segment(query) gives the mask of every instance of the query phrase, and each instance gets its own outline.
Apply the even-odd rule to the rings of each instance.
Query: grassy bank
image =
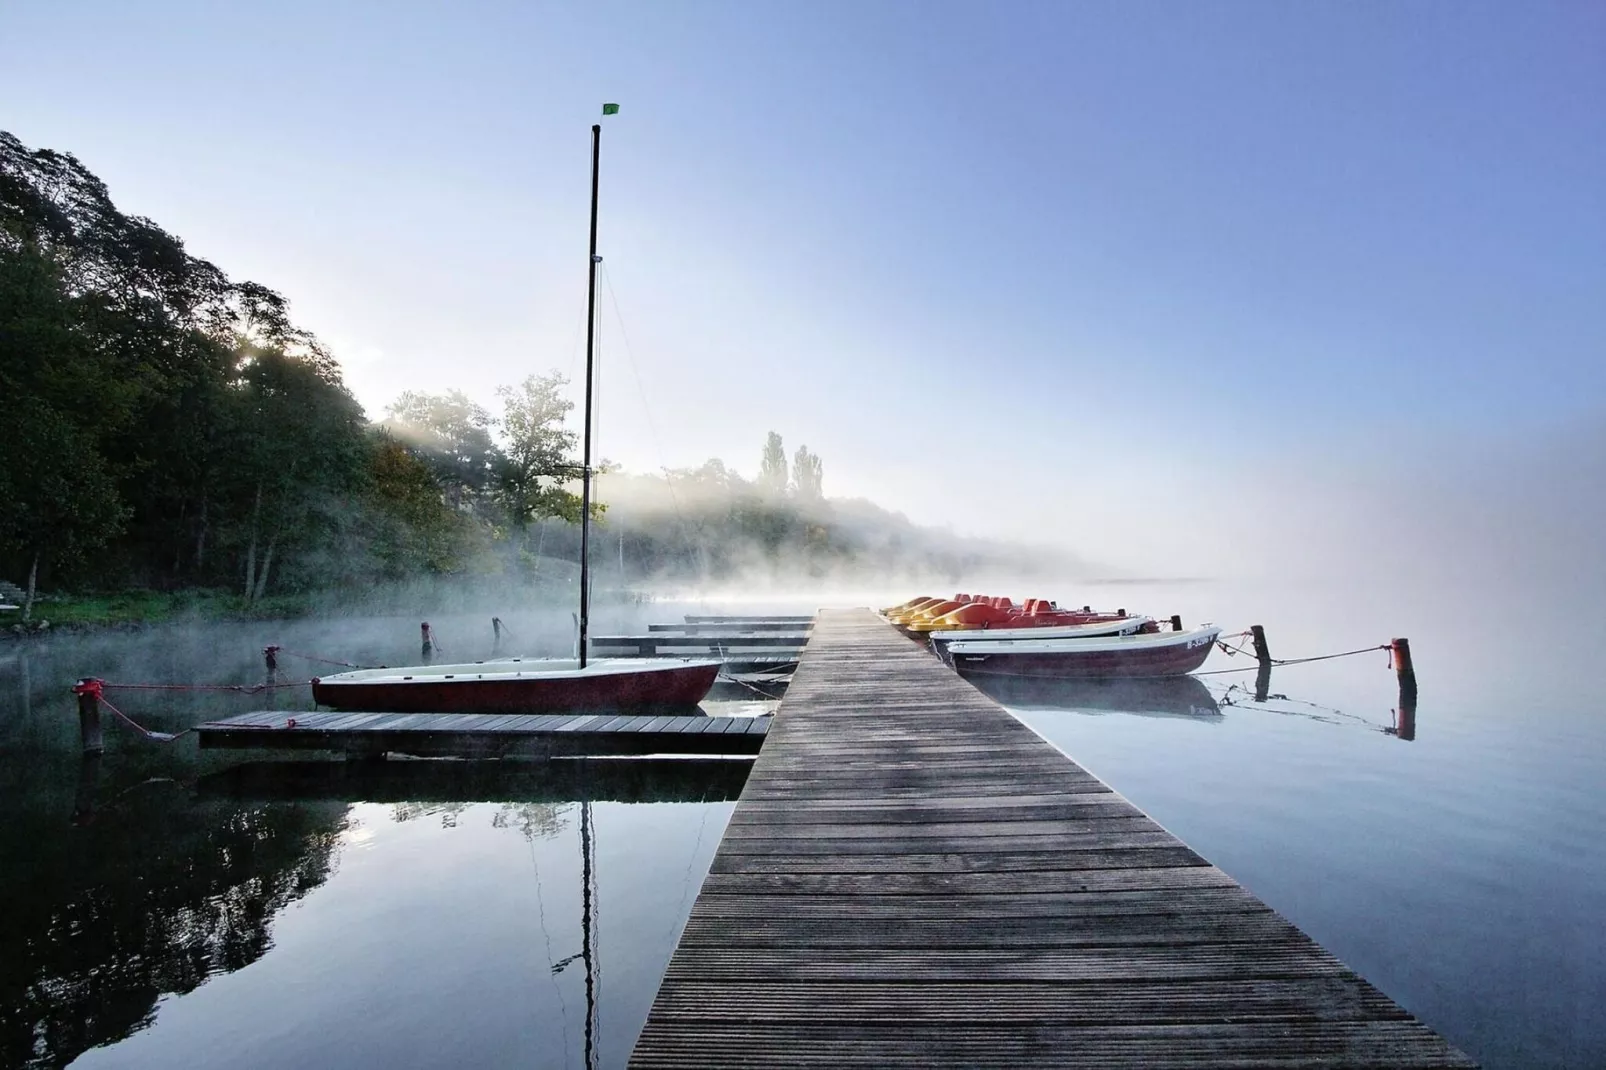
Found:
[[[167,592],[136,590],[107,594],[56,595],[35,603],[31,628],[48,621],[50,628],[137,626],[188,617],[211,619],[283,619],[304,616],[311,611],[310,598],[294,595],[268,597],[249,605],[240,595],[213,590],[198,589]],[[0,628],[22,623],[21,610],[0,615]]]

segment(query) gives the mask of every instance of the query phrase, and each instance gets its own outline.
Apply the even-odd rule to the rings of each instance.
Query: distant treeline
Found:
[[[437,574],[537,574],[543,559],[578,559],[575,439],[561,376],[534,376],[499,392],[503,411],[494,415],[461,394],[402,394],[382,422],[371,422],[342,382],[338,363],[311,333],[293,323],[284,297],[257,283],[234,281],[150,220],[117,211],[104,184],[72,155],[29,148],[0,131],[0,578],[63,588],[227,588],[250,603],[270,592],[339,588]],[[751,483],[715,459],[697,469],[654,476],[604,474],[597,511],[600,561],[616,561],[627,585],[660,577],[718,582],[755,567],[778,575],[881,571],[956,574],[1008,552],[926,531],[867,503],[825,501],[822,461],[804,447],[789,460],[773,432]]]

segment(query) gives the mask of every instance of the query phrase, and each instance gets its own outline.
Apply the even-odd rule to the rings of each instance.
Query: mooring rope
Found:
[[[767,700],[777,700],[780,696],[763,690],[752,684],[721,672],[717,679],[724,682],[738,685]]]
[[[72,693],[81,696],[87,695],[93,697],[98,704],[104,706],[120,719],[147,738],[160,742],[172,742],[195,729],[190,728],[178,733],[169,733],[152,730],[141,725],[119,709],[105,697],[103,681],[91,678],[81,681],[73,686]]]
[[[311,661],[354,669],[366,669],[375,667],[360,665],[342,660],[328,658],[299,652],[276,646],[265,648],[264,653],[270,650],[277,654],[281,653]],[[439,645],[435,643],[435,650],[440,651]]]
[[[310,685],[311,680],[297,680],[295,681],[273,682],[251,685],[204,685],[182,684],[129,683],[102,682],[102,688],[109,690],[146,690],[212,692],[230,692],[247,695],[253,695],[272,690]]]

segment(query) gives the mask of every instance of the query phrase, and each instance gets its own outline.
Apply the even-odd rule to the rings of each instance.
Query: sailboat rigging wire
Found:
[[[569,1065],[569,1043],[567,1009],[561,986],[556,975],[558,969],[554,964],[551,937],[545,918],[544,903],[541,888],[541,877],[532,838],[527,834],[526,838],[535,877],[539,924],[545,941],[547,959],[549,968],[548,972],[560,1005],[560,1015],[563,1021],[564,1057],[564,1066]]]
[[[606,263],[603,263],[601,272],[616,317],[630,370],[642,404],[643,411],[657,457],[661,462],[665,455],[659,434],[633,352],[628,333]],[[665,481],[671,500],[672,507],[683,526],[685,522],[674,487],[674,482],[669,469],[664,467]]]

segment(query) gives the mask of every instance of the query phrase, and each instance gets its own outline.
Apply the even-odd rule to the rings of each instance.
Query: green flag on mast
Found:
[[[602,114],[605,116],[618,114],[620,106],[616,103],[604,103],[602,106]]]

